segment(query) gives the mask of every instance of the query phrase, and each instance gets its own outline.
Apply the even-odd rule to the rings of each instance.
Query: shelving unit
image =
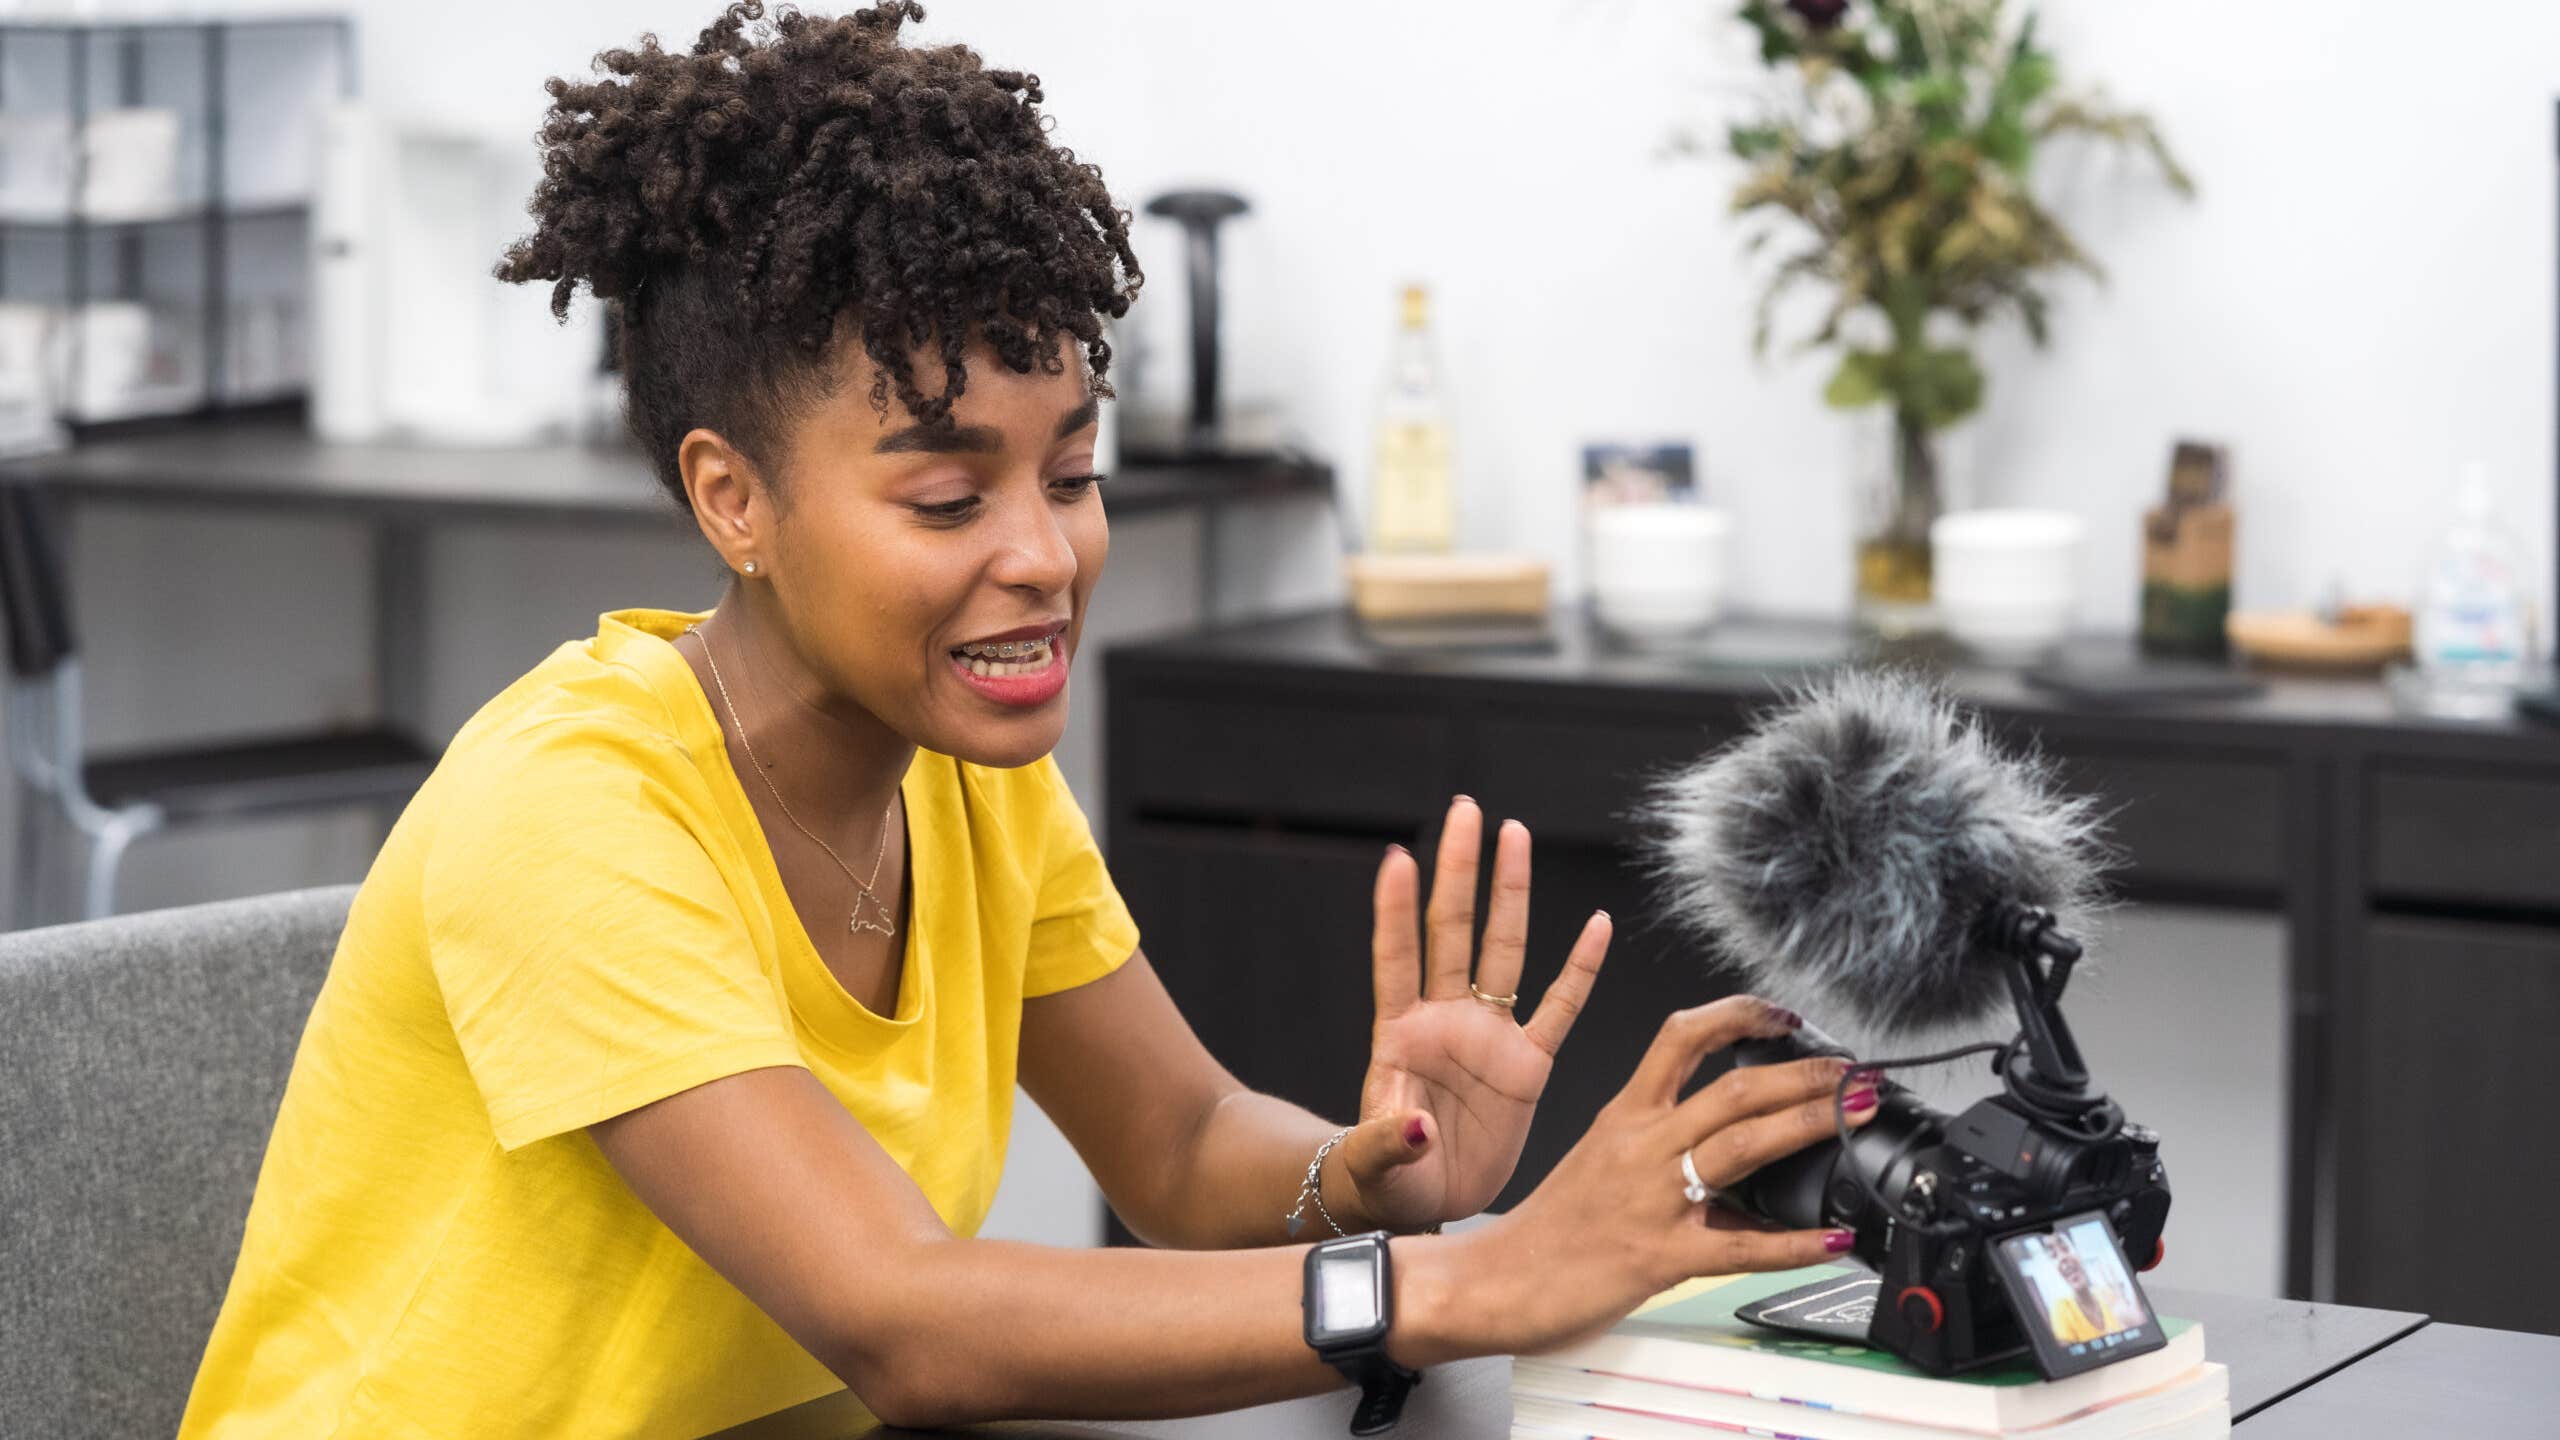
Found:
[[[0,380],[26,384],[25,367],[39,367],[53,414],[76,437],[147,421],[298,404],[308,392],[310,217],[313,123],[321,106],[356,94],[354,21],[336,13],[210,18],[0,19]],[[111,155],[115,125],[145,133],[145,144]],[[171,126],[174,142],[146,132]]]

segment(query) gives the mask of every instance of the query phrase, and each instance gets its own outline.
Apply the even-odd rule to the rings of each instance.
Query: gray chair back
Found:
[[[173,1435],[233,1266],[254,1184],[299,1038],[347,917],[355,887],[335,886],[0,935],[0,1431],[68,1439]]]

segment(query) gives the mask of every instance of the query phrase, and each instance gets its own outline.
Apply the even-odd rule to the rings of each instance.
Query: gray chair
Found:
[[[230,1276],[254,1185],[298,1040],[346,919],[355,887],[341,885],[0,935],[0,1433],[63,1440],[172,1435]]]

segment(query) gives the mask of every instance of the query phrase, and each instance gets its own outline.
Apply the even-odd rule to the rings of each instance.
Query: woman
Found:
[[[580,282],[617,306],[632,429],[733,580],[712,612],[622,611],[540,663],[465,725],[368,874],[303,1040],[184,1435],[699,1435],[840,1390],[891,1422],[1199,1413],[1342,1385],[1300,1334],[1302,1238],[1388,1229],[1395,1317],[1385,1349],[1401,1365],[1544,1348],[1603,1326],[1686,1275],[1806,1263],[1845,1247],[1839,1233],[1759,1233],[1690,1203],[1683,1161],[1719,1184],[1829,1131],[1835,1064],[1756,1069],[1677,1097],[1707,1052],[1793,1018],[1746,999],[1676,1014],[1593,1130],[1518,1210],[1457,1235],[1419,1233],[1480,1210],[1508,1180],[1553,1056],[1599,971],[1610,925],[1596,914],[1525,1024],[1508,1007],[1522,972],[1530,837],[1502,826],[1481,956],[1470,956],[1481,813],[1463,798],[1448,813],[1423,944],[1415,860],[1392,848],[1375,881],[1377,1013],[1360,1123],[1349,1130],[1238,1085],[1198,1044],[1160,986],[1050,754],[1108,535],[1091,459],[1109,352],[1100,335],[1140,277],[1100,174],[1045,139],[1035,78],[898,40],[915,4],[773,21],[735,4],[686,52],[611,50],[600,83],[553,81],[534,233],[508,251],[501,278],[551,281],[558,311]],[[1073,1142],[1124,1221],[1164,1250],[1064,1250],[972,1239],[997,1183],[1017,1078]]]

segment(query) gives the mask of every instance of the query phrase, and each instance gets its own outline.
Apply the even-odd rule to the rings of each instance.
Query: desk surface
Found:
[[[659,488],[641,451],[628,445],[558,444],[461,448],[392,443],[340,444],[319,440],[297,419],[262,417],[194,422],[148,433],[86,442],[70,450],[0,465],[0,482],[34,483],[81,500],[133,503],[205,503],[351,511],[382,519],[485,519],[600,522],[692,528]],[[1331,471],[1312,461],[1290,460],[1240,467],[1124,466],[1107,481],[1103,492],[1113,513],[1126,514],[1329,492]]]
[[[2402,1391],[2456,1404],[2455,1391],[2475,1378],[2500,1373],[2517,1341],[2549,1349],[2530,1402],[2550,1410],[2560,1398],[2560,1339],[2427,1325],[2424,1316],[2365,1308],[2256,1299],[2164,1288],[2153,1294],[2162,1312],[2198,1320],[2205,1328],[2208,1357],[2229,1366],[2234,1419],[2277,1415],[2360,1373],[2363,1366],[2436,1329],[2459,1333],[2394,1380]],[[961,1433],[1014,1440],[1323,1440],[1345,1434],[1353,1396],[1346,1391],[1194,1419],[1146,1422],[1016,1423],[971,1428]],[[1396,1440],[1477,1440],[1509,1433],[1509,1360],[1495,1357],[1436,1368],[1410,1401]],[[884,1427],[868,1432],[866,1440],[887,1440],[920,1433]],[[2360,1431],[2340,1428],[2277,1432],[2349,1437]],[[2453,1378],[2429,1381],[2440,1369]]]
[[[2258,1413],[2247,1432],[2251,1440],[2345,1440],[2363,1436],[2547,1436],[2560,1432],[2560,1337],[2432,1323],[2325,1380]]]

